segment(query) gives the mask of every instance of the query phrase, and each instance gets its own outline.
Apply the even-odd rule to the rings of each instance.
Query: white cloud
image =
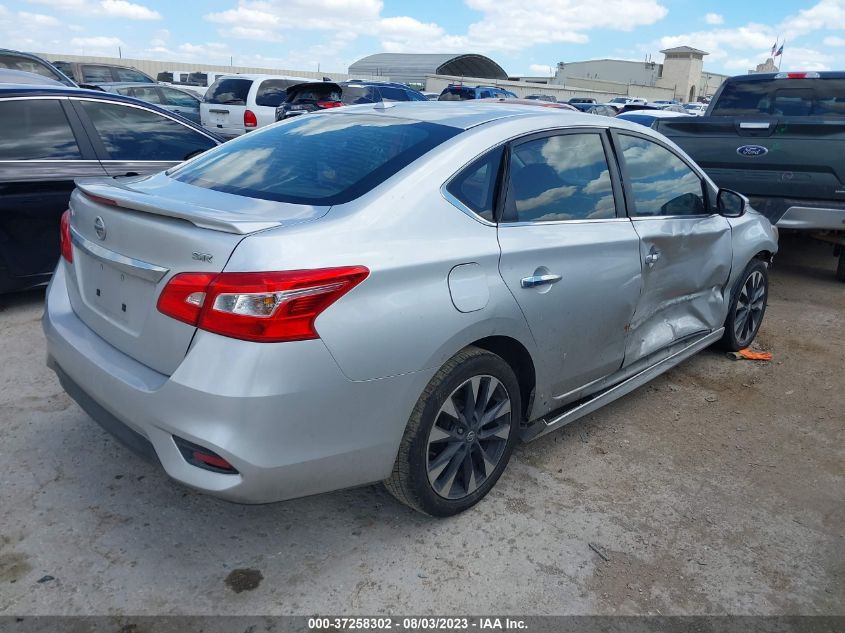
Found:
[[[31,27],[32,26],[57,27],[62,23],[55,17],[43,14],[32,13],[21,11],[18,13],[18,17],[27,25]]]
[[[720,25],[724,23],[724,18],[722,15],[715,13],[707,13],[705,16],[705,22],[710,25]]]
[[[824,38],[823,43],[827,46],[836,47],[840,47],[845,46],[845,38],[833,36],[828,37]]]
[[[549,76],[554,75],[555,70],[552,66],[540,64],[529,64],[529,70],[533,75],[542,76]]]
[[[95,36],[91,37],[75,37],[71,39],[71,45],[82,48],[105,49],[115,49],[119,46],[124,45],[123,41],[116,37],[102,36]]]
[[[136,20],[159,20],[162,16],[156,11],[142,5],[129,2],[125,0],[103,0],[100,4],[101,9],[104,14],[111,17],[118,17]]]

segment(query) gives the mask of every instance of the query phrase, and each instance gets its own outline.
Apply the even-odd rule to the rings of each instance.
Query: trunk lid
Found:
[[[221,272],[235,248],[248,233],[316,218],[326,213],[329,208],[264,201],[205,189],[175,181],[163,173],[141,178],[79,181],[70,201],[73,260],[68,277],[68,291],[73,310],[86,325],[121,352],[163,374],[170,375],[184,358],[196,328],[166,316],[157,310],[157,301],[165,285],[174,275],[184,272]]]

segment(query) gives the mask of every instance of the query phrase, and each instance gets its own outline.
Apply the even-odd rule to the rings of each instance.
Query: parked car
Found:
[[[396,83],[354,80],[345,82],[310,82],[302,83],[289,87],[285,101],[276,110],[275,117],[277,121],[294,116],[320,110],[350,105],[386,102],[417,101],[428,101],[425,95],[402,84]]]
[[[479,103],[499,103],[509,105],[524,105],[570,111],[578,111],[578,109],[569,104],[539,100],[512,98],[503,98],[488,98],[476,100]]]
[[[146,174],[162,170],[218,144],[220,139],[179,116],[142,101],[108,93],[57,86],[0,86],[0,192],[0,293],[41,285],[48,281],[59,256],[59,218],[66,208],[76,178]]]
[[[587,97],[573,97],[566,102],[577,107],[578,107],[578,104],[596,104],[597,102],[595,98]]]
[[[690,115],[682,113],[655,108],[650,110],[638,110],[620,113],[616,118],[621,120],[630,121],[648,127],[655,127],[656,122],[667,118],[682,117],[689,117]]]
[[[164,71],[160,72],[156,75],[156,79],[159,84],[165,85],[182,90],[186,90],[198,97],[203,98],[207,90],[207,86],[201,83],[202,79],[197,77],[191,78],[196,74],[189,71],[175,71]],[[209,73],[216,76],[224,73]],[[208,75],[203,73],[206,77]]]
[[[34,54],[7,49],[0,48],[0,69],[32,73],[51,79],[67,86],[76,87],[74,81],[58,68],[49,62]]]
[[[656,128],[684,148],[719,185],[737,190],[751,198],[755,207],[780,228],[802,230],[834,244],[834,254],[839,257],[837,277],[845,282],[845,116],[845,71],[827,72],[799,72],[757,73],[728,78],[718,89],[703,117],[695,119],[673,119],[661,121]]]
[[[687,113],[697,116],[703,116],[707,109],[707,104],[701,103],[687,103],[683,107]]]
[[[585,112],[589,112],[592,108],[596,106],[597,104],[590,102],[568,102],[568,104],[580,111]]]
[[[0,84],[29,85],[46,85],[61,86],[63,84],[56,80],[52,79],[40,74],[8,69],[0,67]]]
[[[440,93],[422,91],[421,94],[426,97],[426,99],[430,101],[434,101],[438,100]]]
[[[201,100],[196,94],[165,85],[144,83],[114,83],[110,84],[101,84],[101,88],[105,91],[132,97],[151,103],[159,105],[165,109],[175,112],[196,123],[200,124],[200,106]]]
[[[548,102],[557,103],[557,100],[554,96],[541,94],[533,94],[525,97],[525,99],[530,100],[536,100]]]
[[[502,473],[516,442],[542,436],[635,389],[713,342],[735,350],[751,343],[765,314],[768,262],[777,248],[775,231],[739,194],[720,189],[677,147],[647,127],[536,107],[478,104],[403,103],[333,109],[286,121],[234,140],[170,171],[139,179],[79,183],[63,223],[62,256],[47,295],[43,322],[49,363],[68,393],[100,424],[160,463],[171,478],[239,503],[275,501],[383,480],[397,499],[427,514],[445,516],[464,511],[484,497]]]
[[[618,111],[615,107],[609,106],[605,104],[595,104],[586,110],[588,113],[598,115],[610,117],[615,117]]]
[[[682,114],[692,114],[685,109],[682,105],[676,104],[667,104],[663,105],[659,105],[659,109],[670,112],[674,112]]]
[[[52,63],[79,85],[95,85],[109,83],[134,82],[139,83],[157,83],[154,79],[141,71],[131,67],[110,64],[78,62],[69,62],[59,60]]]
[[[680,102],[674,99],[670,100],[656,100],[649,103],[657,107],[661,107],[671,105],[680,105]]]
[[[438,98],[438,101],[460,101],[478,99],[501,97],[517,98],[515,93],[495,86],[482,86],[450,85],[443,90]]]
[[[232,138],[274,122],[277,108],[285,101],[287,88],[310,80],[304,78],[254,74],[236,74],[218,77],[209,88],[200,107],[202,125],[227,138]]]

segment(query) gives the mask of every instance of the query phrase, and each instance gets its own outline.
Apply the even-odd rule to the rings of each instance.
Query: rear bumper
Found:
[[[769,219],[772,224],[785,229],[816,230],[845,230],[845,202],[780,198],[769,198],[757,196],[749,196],[752,207]]]
[[[160,374],[118,351],[84,324],[71,309],[66,290],[64,266],[60,264],[48,290],[42,327],[47,339],[48,365],[55,370],[66,390],[92,418],[135,450],[158,460],[169,476],[191,487],[234,501],[248,503],[270,502],[371,483],[388,477],[408,418],[430,375],[417,373],[380,380],[356,382],[345,378],[321,340],[274,344],[247,343],[199,331],[185,359],[171,377]],[[215,473],[188,463],[178,449],[173,436],[209,448],[236,467],[238,474]]]

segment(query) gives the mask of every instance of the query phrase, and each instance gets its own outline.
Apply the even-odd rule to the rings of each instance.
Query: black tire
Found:
[[[730,351],[738,351],[749,346],[757,335],[765,313],[768,297],[768,267],[765,261],[755,259],[746,267],[733,291],[728,314],[725,323],[725,331],[720,345]],[[757,286],[758,279],[762,286]]]
[[[838,263],[836,273],[836,278],[840,281],[845,282],[845,248],[842,248],[839,254]]]
[[[518,437],[522,413],[519,383],[512,369],[501,357],[476,347],[467,347],[450,359],[433,377],[420,397],[409,419],[392,474],[384,483],[388,491],[402,503],[422,513],[439,517],[455,515],[478,503],[492,488],[506,467]],[[473,380],[478,381],[477,397],[471,398],[478,403],[487,398],[488,402],[476,405],[476,411],[482,408],[482,414],[463,416],[462,398],[473,392]],[[509,402],[510,415],[501,414],[506,398]],[[460,462],[448,484],[450,470],[456,461]],[[483,459],[496,455],[495,468]],[[457,418],[441,409],[450,407],[457,413]],[[510,428],[506,438],[500,438],[506,424]],[[437,461],[449,463],[438,471]],[[481,424],[487,417],[491,419],[485,424]],[[453,457],[447,455],[454,448]],[[439,483],[441,487],[439,492],[435,488]]]

